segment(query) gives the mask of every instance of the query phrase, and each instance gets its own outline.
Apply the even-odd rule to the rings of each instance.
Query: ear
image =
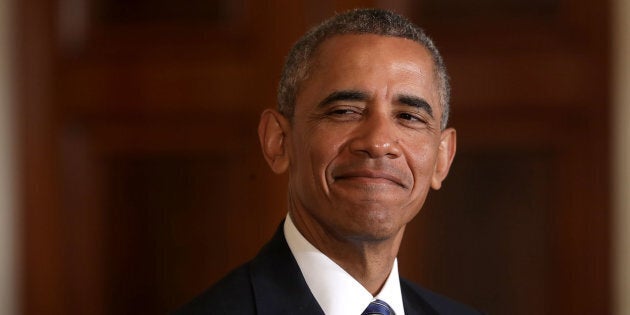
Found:
[[[441,132],[440,143],[439,143],[436,163],[431,183],[431,187],[436,190],[441,188],[442,181],[446,178],[455,155],[456,149],[456,131],[452,128],[448,128]]]
[[[261,115],[261,116],[258,128],[258,133],[263,155],[273,172],[279,174],[285,172],[289,165],[288,149],[286,147],[286,136],[290,127],[289,121],[280,113],[276,110],[272,109],[265,109]]]

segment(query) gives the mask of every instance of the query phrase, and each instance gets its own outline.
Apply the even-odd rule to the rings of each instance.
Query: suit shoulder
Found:
[[[474,309],[471,307],[444,296],[434,292],[401,278],[401,288],[405,302],[410,304],[410,306],[415,305],[423,305],[432,309],[438,314],[443,315],[479,315],[484,314],[479,311]]]
[[[250,279],[249,271],[250,267],[248,263],[231,272],[212,286],[179,309],[172,315],[192,315],[225,314],[240,314],[244,315],[251,314],[255,314],[255,305],[253,291]]]

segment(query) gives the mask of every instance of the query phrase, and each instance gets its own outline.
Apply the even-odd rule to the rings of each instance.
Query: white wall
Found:
[[[613,171],[614,203],[613,229],[614,233],[614,258],[613,283],[615,287],[615,303],[614,307],[616,315],[630,315],[630,0],[615,0],[613,4],[613,79],[613,127],[614,137],[613,141],[614,159]]]
[[[15,239],[15,222],[16,216],[14,210],[14,194],[13,185],[15,184],[13,172],[13,144],[12,119],[10,103],[11,97],[10,64],[10,46],[9,42],[10,30],[10,0],[0,0],[0,314],[17,314],[16,291],[15,287],[16,283],[14,268],[15,268],[15,247],[17,243]]]

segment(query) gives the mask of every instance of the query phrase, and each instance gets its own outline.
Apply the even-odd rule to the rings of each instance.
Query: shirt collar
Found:
[[[296,260],[310,290],[325,314],[334,315],[361,314],[373,299],[379,299],[387,302],[397,315],[404,315],[404,311],[397,265],[397,260],[395,259],[392,269],[383,287],[377,296],[373,297],[362,285],[343,269],[311,244],[303,236],[296,228],[288,214],[284,224],[284,233],[289,247]]]

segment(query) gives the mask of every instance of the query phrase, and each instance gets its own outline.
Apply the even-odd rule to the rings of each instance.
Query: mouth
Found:
[[[333,174],[332,178],[336,181],[349,181],[366,184],[367,185],[382,184],[386,184],[399,186],[403,188],[407,188],[403,181],[400,177],[390,172],[364,169],[358,170],[348,170],[341,172],[338,174]]]

